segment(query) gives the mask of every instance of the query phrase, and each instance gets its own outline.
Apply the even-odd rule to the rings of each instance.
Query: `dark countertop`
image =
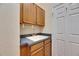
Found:
[[[20,45],[24,45],[25,44],[29,45],[29,46],[37,43],[47,39],[50,37],[48,36],[42,36],[45,38],[38,40],[37,38],[36,42],[34,39],[32,40],[25,37],[26,38],[21,38],[21,40]]]
[[[34,41],[27,38],[27,37],[31,37],[33,35],[22,35],[20,38],[20,45],[25,45],[26,44],[30,46],[37,43],[47,39],[52,35],[47,34],[49,35],[43,34],[36,34],[39,35],[43,36],[45,37],[41,40]]]

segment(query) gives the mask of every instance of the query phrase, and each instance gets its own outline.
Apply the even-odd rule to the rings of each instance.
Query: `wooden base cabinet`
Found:
[[[51,40],[49,39],[47,40],[45,40],[44,43],[45,47],[44,45],[45,49],[45,56],[50,56],[51,54]]]
[[[51,41],[52,40],[49,39],[45,40],[41,42],[35,44],[31,46],[27,46],[25,45],[24,47],[24,45],[20,47],[20,55],[23,56],[51,56],[51,51],[52,53],[51,48]]]
[[[23,56],[29,56],[30,55],[29,51],[30,53],[29,47],[27,45],[24,45],[20,46],[20,55]]]
[[[50,47],[51,49],[50,44],[50,43],[49,43],[45,45],[45,56],[50,56],[52,54],[50,53],[51,51]]]
[[[40,48],[39,49],[32,53],[31,52],[31,56],[44,56],[44,50],[43,52],[44,48],[42,47]]]

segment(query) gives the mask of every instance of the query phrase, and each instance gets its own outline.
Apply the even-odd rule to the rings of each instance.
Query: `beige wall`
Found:
[[[3,55],[8,56],[9,56],[12,55],[10,56],[15,55],[19,55],[19,43],[20,45],[19,32],[20,32],[19,29],[19,4],[0,4],[0,57],[1,55],[5,56]]]

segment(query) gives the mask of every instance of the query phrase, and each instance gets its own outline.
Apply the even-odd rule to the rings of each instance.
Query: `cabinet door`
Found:
[[[40,25],[45,25],[45,11],[39,7],[37,5],[37,24]]]
[[[39,42],[41,43],[38,43],[34,45],[31,46],[31,52],[32,52],[38,49],[43,46],[43,42]]]
[[[50,43],[49,43],[45,45],[45,56],[50,56],[51,54],[51,48]]]
[[[30,55],[29,51],[29,47],[28,47],[25,45],[21,46],[20,47],[20,55],[23,56],[29,56]]]
[[[23,22],[25,23],[36,24],[36,5],[31,3],[24,3],[23,6]]]
[[[31,53],[31,56],[44,56],[44,50],[43,49],[45,48],[42,47],[37,50]]]

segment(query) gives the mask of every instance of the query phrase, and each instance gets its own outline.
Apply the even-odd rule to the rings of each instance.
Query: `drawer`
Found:
[[[50,43],[50,39],[46,39],[48,40],[45,40],[45,44]]]
[[[43,46],[43,42],[41,42],[36,44],[32,46],[31,47],[31,52],[32,52],[38,49]]]
[[[50,56],[51,54],[51,48],[50,43],[49,43],[45,45],[45,56]]]
[[[37,50],[32,53],[31,52],[31,56],[44,56],[44,51],[42,46],[41,48]]]

